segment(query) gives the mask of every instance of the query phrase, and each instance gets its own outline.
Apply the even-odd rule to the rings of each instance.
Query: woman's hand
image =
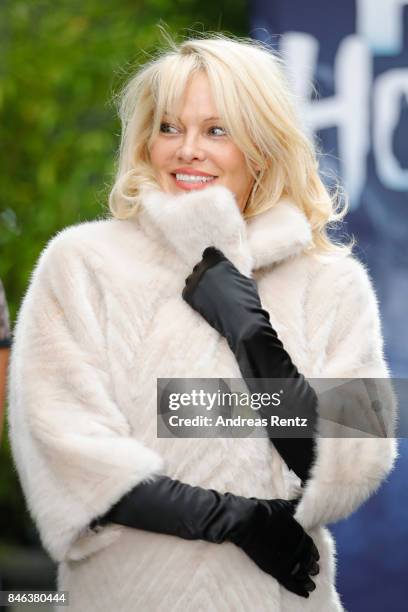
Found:
[[[119,500],[105,515],[94,520],[90,527],[94,529],[111,522],[138,529],[171,535],[190,540],[200,539],[214,543],[232,542],[244,552],[263,571],[274,577],[287,589],[306,598],[316,587],[310,577],[319,573],[319,554],[311,538],[293,517],[294,501],[251,498],[190,485],[164,475],[157,475],[153,481],[139,483]]]
[[[293,518],[294,504],[288,501],[279,499],[265,500],[250,497],[255,503],[252,511],[247,520],[242,522],[238,532],[229,538],[244,551],[262,570],[276,578],[286,589],[300,596],[307,598],[310,592],[314,591],[316,586],[311,577],[317,575],[320,570],[318,563],[320,555],[311,537],[306,533],[298,522]]]
[[[214,328],[226,338],[231,348],[234,352],[240,338],[249,333],[256,316],[259,321],[264,318],[269,321],[269,315],[262,307],[257,290],[256,281],[242,274],[220,250],[214,247],[207,247],[203,253],[202,260],[194,266],[192,273],[187,277],[182,295],[183,299],[195,310]]]

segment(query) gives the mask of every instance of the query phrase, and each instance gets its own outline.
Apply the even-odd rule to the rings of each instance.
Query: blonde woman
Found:
[[[392,466],[397,452],[392,438],[329,438],[318,435],[320,403],[305,377],[387,377],[378,307],[368,273],[347,247],[331,243],[327,233],[328,224],[343,217],[320,180],[315,150],[300,128],[279,57],[255,41],[214,34],[172,44],[139,69],[121,93],[120,112],[123,127],[116,180],[111,193],[108,218],[67,227],[52,239],[41,254],[19,313],[11,361],[9,418],[13,453],[27,502],[48,553],[58,562],[58,589],[69,591],[70,610],[219,611],[343,610],[335,585],[335,545],[326,525],[350,514],[376,490]],[[292,406],[305,405],[313,424],[313,438],[285,442],[264,438],[157,438],[156,378],[235,378],[243,377],[293,379]],[[389,432],[394,419],[393,404],[384,401],[382,417]],[[356,404],[362,412],[372,408],[363,396]]]

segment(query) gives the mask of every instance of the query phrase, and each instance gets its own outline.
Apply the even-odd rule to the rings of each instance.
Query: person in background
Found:
[[[3,426],[6,384],[7,376],[7,371],[11,342],[11,338],[8,308],[4,288],[0,279],[0,443],[1,445]]]

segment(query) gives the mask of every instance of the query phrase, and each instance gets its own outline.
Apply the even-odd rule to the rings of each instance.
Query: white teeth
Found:
[[[217,177],[210,177],[212,176],[207,177],[201,176],[188,175],[180,174],[176,174],[176,179],[180,181],[191,182],[189,183],[205,182],[209,182],[213,180]]]

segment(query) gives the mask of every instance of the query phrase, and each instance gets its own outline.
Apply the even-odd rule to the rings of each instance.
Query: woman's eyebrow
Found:
[[[220,120],[220,117],[214,116],[203,119],[202,120],[202,121],[219,120]],[[166,112],[168,111],[164,111],[164,115],[167,116],[172,116],[172,113]],[[176,119],[180,121],[182,121],[180,117],[177,116]]]

